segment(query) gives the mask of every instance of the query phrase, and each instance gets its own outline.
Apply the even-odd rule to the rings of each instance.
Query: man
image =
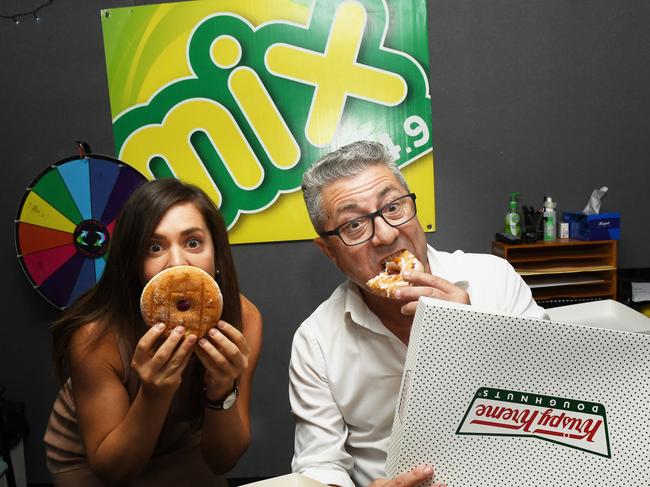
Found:
[[[426,236],[416,217],[415,198],[384,146],[371,142],[355,142],[321,158],[304,175],[302,189],[311,220],[320,237],[315,240],[316,245],[348,278],[299,328],[294,337],[290,367],[290,400],[296,423],[293,469],[324,483],[343,487],[366,486],[414,486],[433,475],[432,467],[421,466],[392,480],[384,480],[387,449],[413,317],[419,296],[426,296],[534,317],[542,317],[545,311],[534,302],[529,287],[505,260],[489,255],[439,252],[427,245]],[[406,248],[424,264],[424,272],[412,272],[404,276],[412,285],[398,289],[393,300],[372,294],[366,286],[366,281],[380,272],[386,258]]]

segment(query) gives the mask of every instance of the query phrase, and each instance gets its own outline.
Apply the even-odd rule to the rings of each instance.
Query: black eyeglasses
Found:
[[[392,227],[397,227],[409,221],[415,217],[417,211],[415,202],[416,196],[414,193],[410,193],[394,200],[374,212],[348,221],[332,230],[320,233],[321,237],[337,235],[345,245],[352,246],[361,244],[369,240],[374,236],[375,230],[374,222],[376,217],[381,217],[386,223]]]

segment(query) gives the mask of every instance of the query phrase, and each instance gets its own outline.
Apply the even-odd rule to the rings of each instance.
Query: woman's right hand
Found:
[[[148,330],[138,342],[131,363],[131,367],[138,375],[142,384],[142,389],[144,393],[156,395],[173,395],[180,385],[182,373],[189,361],[196,342],[196,335],[190,335],[184,338],[184,329],[181,325],[175,328],[160,346],[156,350],[156,344],[163,333],[165,327],[164,323],[159,323]]]

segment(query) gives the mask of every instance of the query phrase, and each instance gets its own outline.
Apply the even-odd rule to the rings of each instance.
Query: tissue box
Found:
[[[604,213],[592,215],[585,215],[581,213],[563,212],[563,221],[569,223],[569,238],[575,239],[592,241],[597,240],[619,240],[620,236],[620,213],[616,212]]]

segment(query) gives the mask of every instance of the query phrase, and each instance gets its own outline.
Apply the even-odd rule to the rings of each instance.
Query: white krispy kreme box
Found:
[[[451,487],[471,487],[483,485],[514,486],[594,486],[611,485],[631,487],[650,487],[650,335],[590,326],[527,318],[477,309],[470,306],[423,298],[419,301],[412,331],[388,451],[386,473],[390,477],[422,463],[432,464],[436,471],[435,481],[444,481]]]

